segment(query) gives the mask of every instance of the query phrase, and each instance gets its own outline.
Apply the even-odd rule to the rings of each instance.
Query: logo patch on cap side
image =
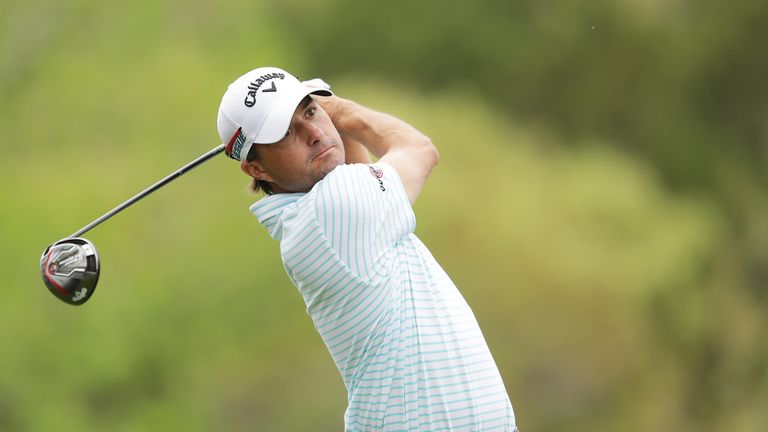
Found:
[[[241,153],[245,142],[246,137],[242,132],[242,128],[238,128],[238,129],[233,136],[229,142],[225,149],[225,153],[231,158],[239,161],[243,160]]]
[[[235,141],[233,148],[232,155],[238,160],[243,160],[243,158],[241,154],[245,140],[245,135],[239,132],[238,136]]]
[[[282,73],[269,73],[261,76],[255,80],[250,83],[247,88],[249,89],[244,100],[244,105],[249,108],[254,106],[256,102],[256,94],[261,86],[266,82],[270,80],[279,79],[283,80],[286,76]],[[268,89],[262,90],[262,92],[276,92],[275,82],[272,82],[272,86]]]

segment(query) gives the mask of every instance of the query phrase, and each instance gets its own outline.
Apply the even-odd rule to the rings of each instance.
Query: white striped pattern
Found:
[[[386,163],[373,165],[383,171],[383,190],[367,164],[338,166],[308,193],[267,195],[250,209],[281,245],[281,255],[289,277],[301,292],[316,328],[326,344],[347,388],[349,405],[345,417],[346,431],[515,431],[514,414],[500,375],[471,310],[453,283],[415,235],[415,217],[396,171]]]

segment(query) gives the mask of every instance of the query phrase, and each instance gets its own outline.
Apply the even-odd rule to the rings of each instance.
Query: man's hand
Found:
[[[339,97],[335,96],[328,96],[312,97],[323,109],[330,117],[333,122],[339,101]],[[315,78],[301,82],[306,87],[318,89],[329,90],[331,89],[330,85],[320,78]]]
[[[337,127],[341,134],[342,130],[339,127],[338,121],[343,104],[344,101],[336,95],[331,96],[324,96],[313,98],[322,108],[329,116],[331,120]]]

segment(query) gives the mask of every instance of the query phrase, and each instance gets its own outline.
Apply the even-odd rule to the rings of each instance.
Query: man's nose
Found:
[[[320,143],[323,134],[321,129],[317,126],[311,123],[305,125],[306,140],[309,146],[314,146]]]

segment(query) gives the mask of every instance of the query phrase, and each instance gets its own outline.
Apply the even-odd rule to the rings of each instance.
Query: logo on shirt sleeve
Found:
[[[381,179],[382,179],[384,175],[383,170],[377,167],[371,166],[373,165],[368,165],[371,174],[378,180],[380,187],[381,190],[384,191],[386,190]]]

